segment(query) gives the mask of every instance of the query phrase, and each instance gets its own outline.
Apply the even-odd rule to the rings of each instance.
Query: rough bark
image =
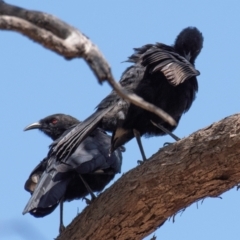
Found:
[[[165,222],[169,218],[198,200],[208,197],[216,197],[235,186],[240,182],[240,114],[235,114],[196,132],[185,138],[171,145],[161,149],[146,162],[123,175],[118,181],[103,193],[89,206],[84,209],[80,215],[76,217],[61,235],[56,239],[61,240],[66,239],[70,240],[83,239],[141,239],[151,233]],[[129,161],[132,159],[124,159],[124,161]]]
[[[125,91],[114,79],[109,65],[96,45],[91,42],[86,36],[77,29],[71,26],[57,18],[49,14],[37,11],[32,11],[28,10],[8,4],[0,0],[0,29],[7,30],[11,30],[19,32],[49,49],[63,56],[67,59],[78,58],[84,58],[87,63],[101,84],[105,79],[117,93],[119,96],[128,101],[157,115],[173,126],[176,125],[175,120],[168,114],[159,108],[145,101],[137,95]]]

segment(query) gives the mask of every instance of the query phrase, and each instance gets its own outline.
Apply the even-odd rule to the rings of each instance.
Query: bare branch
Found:
[[[146,110],[154,113],[167,122],[172,125],[176,125],[175,121],[171,116],[155,106],[145,101],[141,98],[134,94],[126,92],[114,79],[109,65],[97,47],[83,34],[78,30],[57,18],[51,15],[37,11],[30,11],[22,8],[7,4],[0,0],[0,29],[7,30],[13,30],[19,32],[49,49],[68,59],[77,58],[84,58],[87,63],[101,84],[105,80],[107,80],[114,90],[124,99]]]
[[[0,28],[6,30],[14,30],[19,32],[61,55],[62,55],[68,59],[77,58],[84,58],[98,79],[100,83],[112,76],[110,67],[109,65],[97,47],[83,34],[78,30],[57,18],[51,15],[37,11],[31,11],[5,3],[0,0]],[[4,18],[4,16],[8,16],[8,18]],[[55,42],[57,46],[55,47]]]
[[[216,197],[235,186],[240,182],[240,114],[236,114],[222,120],[192,134],[188,137],[179,141],[172,145],[163,148],[146,162],[125,174],[113,185],[103,193],[72,222],[61,235],[57,238],[58,240],[67,239],[71,240],[76,239],[141,239],[151,233],[164,223],[167,219],[197,201],[209,197]]]
[[[33,40],[40,43],[46,47],[64,56],[69,58],[72,56],[76,56],[79,50],[76,47],[76,45],[69,44],[69,43],[54,35],[52,33],[38,27],[22,19],[16,18],[18,17],[1,16],[0,19],[0,25],[1,29],[12,30],[19,32],[26,36],[30,37]]]

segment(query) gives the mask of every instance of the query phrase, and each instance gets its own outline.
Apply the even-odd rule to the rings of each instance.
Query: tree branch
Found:
[[[83,210],[57,239],[59,240],[66,239],[72,240],[75,239],[141,239],[151,233],[165,222],[169,218],[198,200],[208,197],[216,197],[240,183],[240,114],[235,114],[196,132],[172,145],[162,148],[145,163],[126,173],[113,185],[103,193],[88,207]]]
[[[84,58],[98,79],[100,83],[112,76],[110,67],[98,48],[83,34],[78,30],[57,18],[49,14],[37,11],[31,11],[5,3],[0,0],[0,28],[4,30],[13,30],[19,32],[51,50],[63,56],[68,59],[77,58]]]
[[[28,10],[8,4],[0,0],[0,29],[7,30],[11,30],[19,32],[49,49],[63,56],[67,59],[78,58],[84,58],[87,63],[101,84],[106,79],[113,89],[117,92],[119,96],[135,105],[136,105],[146,110],[154,113],[171,125],[176,125],[175,120],[168,114],[159,108],[145,101],[137,95],[125,91],[114,79],[109,65],[96,45],[91,42],[89,38],[88,38],[78,30],[57,18],[51,15],[37,11],[32,11]]]

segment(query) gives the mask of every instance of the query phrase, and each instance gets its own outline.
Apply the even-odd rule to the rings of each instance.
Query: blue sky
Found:
[[[196,26],[204,35],[204,47],[196,62],[196,67],[202,74],[198,77],[199,91],[191,109],[183,116],[175,134],[181,137],[187,136],[193,132],[234,113],[239,112],[239,82],[240,2],[236,0],[224,1],[192,1],[188,0],[148,1],[127,0],[117,1],[42,1],[12,0],[7,2],[16,5],[53,14],[63,20],[79,29],[98,45],[111,66],[114,77],[118,80],[129,63],[120,63],[133,53],[133,48],[149,43],[162,42],[166,44],[172,44],[180,31],[187,26]],[[66,113],[82,120],[91,114],[100,100],[110,92],[110,87],[106,83],[100,86],[84,61],[80,59],[68,61],[19,34],[0,30],[0,55],[1,77],[0,83],[1,121],[1,168],[0,183],[1,193],[0,216],[0,238],[9,240],[32,239],[52,239],[58,235],[59,215],[59,208],[50,215],[40,219],[32,217],[30,214],[22,215],[22,211],[30,196],[23,188],[26,179],[33,168],[46,154],[51,140],[38,131],[22,132],[25,126],[46,116],[55,113]],[[205,199],[203,203],[193,204],[181,215],[177,215],[175,222],[169,221],[154,233],[159,239],[183,239],[187,240],[218,239],[239,239],[240,210],[239,206],[240,198],[240,192],[234,188],[221,196],[223,199],[213,198]],[[124,154],[122,173],[136,166],[137,160],[141,158],[136,142],[133,140],[125,145],[127,150]],[[142,139],[148,158],[154,153],[167,141],[171,140],[168,136]],[[65,225],[69,224],[79,211],[85,207],[85,203],[79,200],[65,204],[64,219]]]

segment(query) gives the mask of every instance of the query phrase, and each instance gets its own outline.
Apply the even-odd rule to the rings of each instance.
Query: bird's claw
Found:
[[[148,160],[137,160],[137,164],[140,165],[141,165]]]
[[[167,146],[174,144],[170,142],[165,142],[163,145],[164,147]]]
[[[83,200],[85,200],[86,204],[89,205],[96,199],[96,197],[91,199],[91,200],[85,197],[83,197]]]
[[[59,231],[59,233],[62,233],[64,231],[66,227],[62,224],[60,224]]]
[[[160,150],[158,151],[163,150],[164,147],[169,146],[175,143],[167,142],[166,142],[162,145],[164,146],[158,149]]]

